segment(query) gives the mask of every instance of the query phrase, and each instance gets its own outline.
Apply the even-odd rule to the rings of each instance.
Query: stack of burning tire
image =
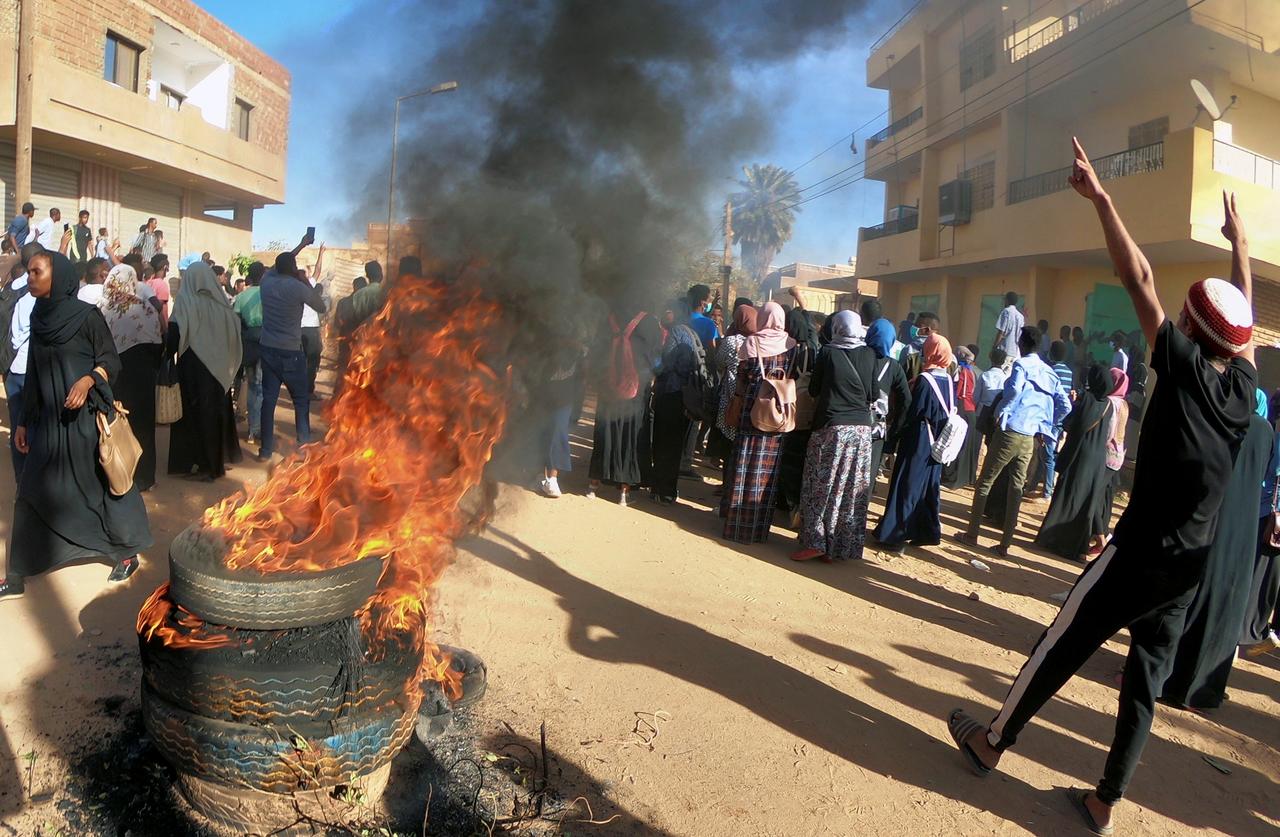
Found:
[[[323,572],[266,574],[229,570],[223,562],[225,548],[219,534],[193,526],[174,540],[170,554],[170,583],[156,591],[138,616],[143,675],[143,721],[158,750],[179,772],[179,788],[195,809],[217,824],[239,830],[270,831],[298,821],[300,815],[332,822],[340,800],[378,797],[386,785],[392,759],[413,734],[423,693],[417,681],[423,658],[423,624],[410,625],[371,641],[360,617],[383,572],[383,559],[369,558]]]

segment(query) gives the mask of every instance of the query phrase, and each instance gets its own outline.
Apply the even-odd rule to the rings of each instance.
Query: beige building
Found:
[[[0,167],[6,224],[28,197],[36,204],[38,221],[53,207],[61,209],[63,222],[75,223],[78,210],[87,208],[94,231],[103,226],[127,248],[149,217],[156,217],[170,254],[209,250],[220,261],[250,250],[254,208],[284,201],[290,77],[283,67],[188,0],[96,0],[92,5],[66,0],[28,0],[0,5],[0,50],[16,58],[0,63]],[[23,139],[25,115],[30,115],[29,181],[24,176]]]
[[[774,300],[787,305],[791,305],[790,288],[802,289],[802,298],[807,309],[827,314],[846,308],[855,308],[863,298],[878,296],[878,285],[874,280],[857,278],[855,264],[841,265],[821,265],[797,262],[773,270],[763,279],[762,292],[764,298]]]
[[[885,184],[885,221],[860,231],[859,276],[880,280],[884,307],[894,319],[910,311],[937,310],[952,341],[990,347],[1003,293],[1013,290],[1024,296],[1028,322],[1047,318],[1055,338],[1061,325],[1083,325],[1099,358],[1113,329],[1137,329],[1133,309],[1111,270],[1094,212],[1067,187],[1073,134],[1080,137],[1134,235],[1154,264],[1162,304],[1171,314],[1180,310],[1187,287],[1200,277],[1229,274],[1228,248],[1221,236],[1221,189],[1236,192],[1249,225],[1257,284],[1257,339],[1262,346],[1280,343],[1280,90],[1280,2],[1244,4],[1237,0],[928,0],[874,44],[867,62],[869,85],[890,91],[890,125],[865,142],[866,175]],[[1198,107],[1190,81],[1201,80],[1225,112],[1217,121]]]

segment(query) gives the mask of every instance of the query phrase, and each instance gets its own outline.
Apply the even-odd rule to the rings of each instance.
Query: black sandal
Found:
[[[1085,802],[1091,791],[1077,788],[1065,788],[1064,791],[1081,817],[1086,827],[1093,833],[1102,837],[1108,837],[1114,833],[1114,827],[1110,825],[1103,826],[1098,824],[1092,813]]]
[[[20,599],[24,596],[25,590],[25,586],[24,581],[20,578],[9,578],[0,583],[0,600],[13,600]]]
[[[131,577],[140,565],[139,555],[135,555],[120,560],[113,568],[108,577],[108,581],[114,583],[122,582]]]
[[[948,719],[948,728],[951,735],[971,771],[979,777],[988,777],[992,772],[992,768],[984,764],[967,742],[968,738],[975,732],[986,728],[986,726],[969,715],[961,709],[957,708],[953,710]]]

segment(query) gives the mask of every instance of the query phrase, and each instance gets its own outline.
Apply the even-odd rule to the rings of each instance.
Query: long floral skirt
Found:
[[[740,543],[755,543],[767,541],[774,511],[783,438],[783,434],[766,434],[739,430],[734,445],[729,480],[722,499],[725,538]]]
[[[820,550],[832,560],[862,559],[865,541],[867,513],[872,485],[871,463],[873,443],[871,426],[831,426],[813,432],[807,448],[801,505],[802,519],[799,541],[801,548]]]

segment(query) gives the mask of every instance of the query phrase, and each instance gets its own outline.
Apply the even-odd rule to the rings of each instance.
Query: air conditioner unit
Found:
[[[970,223],[972,208],[972,182],[968,180],[956,180],[942,185],[939,189],[939,224],[946,226],[958,226]]]

